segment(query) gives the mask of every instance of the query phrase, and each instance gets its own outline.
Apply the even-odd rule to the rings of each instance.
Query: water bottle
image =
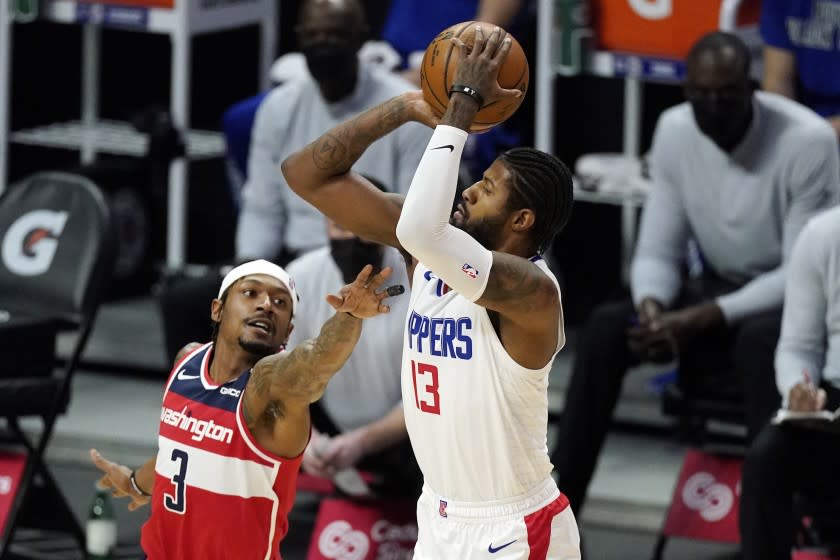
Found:
[[[106,560],[111,558],[115,548],[117,539],[117,528],[113,505],[110,494],[110,490],[101,488],[95,483],[95,493],[89,510],[86,528],[86,551],[88,560]]]

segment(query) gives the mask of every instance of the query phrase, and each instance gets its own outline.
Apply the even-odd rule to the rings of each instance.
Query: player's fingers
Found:
[[[511,49],[512,45],[512,38],[508,35],[506,35],[503,40],[501,40],[499,45],[492,58],[501,65],[506,59]]]
[[[463,58],[467,56],[468,54],[467,46],[463,41],[456,37],[449,39],[455,46],[458,49],[460,57]]]
[[[384,304],[380,304],[378,308],[378,312],[384,314],[384,313],[388,313],[390,310],[390,306]]]
[[[483,29],[481,25],[476,25],[474,33],[474,39],[472,51],[471,55],[476,58],[481,55],[484,49],[485,43],[485,37]]]
[[[333,309],[338,310],[342,307],[344,301],[343,297],[337,296],[332,294],[328,294],[325,298],[327,302]]]
[[[401,285],[392,285],[387,288],[376,294],[378,301],[384,300],[385,298],[397,296],[404,293],[404,287]]]
[[[522,96],[523,92],[518,89],[508,89],[500,88],[499,92],[501,97],[506,98],[518,98]]]
[[[495,59],[496,56],[503,38],[501,27],[495,27],[489,34],[483,54],[488,58]]]
[[[106,489],[114,487],[114,485],[110,477],[106,474],[101,477],[97,482],[97,486],[102,489]]]
[[[369,278],[373,269],[373,265],[367,264],[363,268],[357,275],[357,276],[353,284],[359,287],[365,287],[369,281]]]
[[[375,289],[382,285],[385,280],[390,277],[392,271],[392,267],[385,267],[385,268],[368,280],[367,286]]]
[[[96,467],[104,472],[108,472],[109,468],[111,467],[112,463],[104,458],[96,449],[90,449],[90,456],[92,461]]]

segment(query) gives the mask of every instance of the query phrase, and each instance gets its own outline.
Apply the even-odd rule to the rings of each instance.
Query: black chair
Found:
[[[726,372],[720,375],[712,375],[693,386],[686,386],[679,383],[666,386],[662,394],[661,408],[664,415],[674,417],[677,421],[679,437],[694,446],[704,446],[710,443],[719,443],[744,446],[746,438],[729,433],[721,433],[710,430],[709,423],[715,421],[731,425],[746,426],[746,421],[743,397],[740,386],[734,380],[738,379],[734,372]]]
[[[0,557],[5,557],[16,526],[26,526],[69,531],[84,551],[84,533],[44,462],[43,456],[58,416],[66,410],[71,380],[89,335],[105,284],[111,273],[115,246],[109,209],[99,188],[87,178],[72,174],[47,172],[34,175],[11,187],[0,199],[0,356],[0,414],[7,422],[6,439],[19,449],[25,449],[27,460],[9,516],[0,536]],[[55,350],[56,334],[67,329],[78,333],[69,356],[58,368]],[[40,417],[44,425],[39,435],[27,435],[18,421],[25,417]]]

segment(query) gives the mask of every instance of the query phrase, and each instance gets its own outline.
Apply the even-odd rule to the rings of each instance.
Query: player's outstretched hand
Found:
[[[120,465],[106,459],[95,449],[91,449],[90,454],[91,460],[98,469],[104,473],[102,477],[97,481],[99,487],[105,489],[110,489],[113,496],[119,498],[128,497],[132,500],[128,505],[128,510],[133,511],[144,505],[149,504],[150,498],[141,494],[136,493],[133,489],[130,482],[131,469],[123,465]]]
[[[391,309],[382,302],[387,297],[398,295],[404,293],[404,287],[400,285],[391,286],[379,292],[376,291],[391,274],[392,270],[389,266],[373,276],[373,265],[367,264],[357,276],[354,282],[343,287],[337,295],[329,294],[325,300],[337,311],[348,313],[358,318],[368,318],[386,313]]]

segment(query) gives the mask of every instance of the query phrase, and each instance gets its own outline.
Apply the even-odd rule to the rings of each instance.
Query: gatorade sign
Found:
[[[55,255],[61,234],[69,216],[68,212],[42,209],[31,211],[21,216],[10,226],[2,240],[0,251],[3,263],[7,269],[16,274],[23,276],[33,276],[42,274],[48,271]]]
[[[700,36],[719,27],[720,9],[725,0],[682,1],[670,0],[594,0],[597,16],[597,26],[596,35],[599,49],[673,58],[684,58],[691,46]],[[760,9],[760,0],[744,0],[738,14],[738,25],[757,23]]]
[[[629,0],[630,7],[640,16],[646,19],[656,20],[668,18],[672,13],[672,0]]]

